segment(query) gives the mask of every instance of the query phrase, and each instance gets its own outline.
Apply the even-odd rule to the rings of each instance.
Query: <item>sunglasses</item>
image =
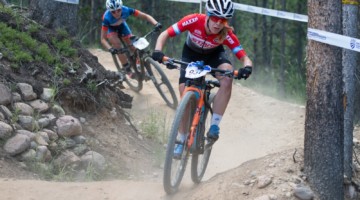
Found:
[[[210,16],[210,20],[216,23],[225,24],[229,21],[227,19],[215,16]]]
[[[121,12],[123,10],[119,9],[118,10],[112,11],[111,12],[112,14],[116,14]]]

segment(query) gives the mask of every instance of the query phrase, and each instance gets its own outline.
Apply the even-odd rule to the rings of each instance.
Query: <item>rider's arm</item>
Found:
[[[156,47],[155,45],[155,50],[159,50],[162,51],[164,44],[165,46],[166,40],[170,37],[174,37],[180,34],[185,31],[186,31],[195,26],[194,21],[195,23],[198,19],[198,14],[192,14],[184,17],[179,21],[168,28],[160,34],[157,40]]]
[[[236,56],[243,64],[243,66],[247,66],[252,67],[253,65],[251,60],[247,55],[240,42],[236,36],[231,30],[229,33],[228,31],[228,37],[225,38],[224,44],[229,47]]]
[[[134,16],[138,17],[142,19],[146,20],[152,24],[155,25],[158,23],[152,16],[142,12],[138,10],[135,11],[136,13]]]
[[[102,27],[101,34],[101,43],[105,49],[110,49],[111,47],[109,43],[108,44],[106,36],[107,34],[107,30],[106,30],[103,28]]]
[[[155,50],[163,51],[162,50],[163,48],[166,42],[166,41],[169,37],[168,31],[166,30],[164,31],[160,34],[158,38],[155,46]]]
[[[253,67],[253,64],[251,60],[248,56],[243,56],[240,60],[243,64],[243,66],[246,66]]]

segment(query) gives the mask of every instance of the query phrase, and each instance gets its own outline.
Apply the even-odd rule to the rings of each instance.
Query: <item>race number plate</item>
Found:
[[[190,63],[186,69],[186,72],[185,77],[188,78],[194,79],[197,78],[204,76],[208,73],[211,72],[211,68],[209,66],[205,66],[201,68],[197,67],[199,66],[193,65]]]

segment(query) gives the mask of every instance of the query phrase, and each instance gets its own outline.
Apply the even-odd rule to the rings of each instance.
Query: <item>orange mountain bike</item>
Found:
[[[237,77],[238,70],[231,71],[214,68],[209,66],[205,66],[200,62],[187,63],[182,61],[168,58],[165,58],[165,63],[172,65],[175,63],[179,64],[186,65],[186,69],[179,68],[182,70],[186,70],[186,76],[189,80],[185,83],[185,89],[179,105],[176,110],[175,116],[172,125],[168,141],[164,169],[163,183],[166,193],[171,194],[175,193],[178,189],[186,168],[188,159],[192,154],[191,169],[191,178],[194,183],[199,183],[203,177],[208,163],[214,141],[206,137],[205,133],[210,126],[211,118],[209,111],[212,115],[212,104],[215,94],[210,92],[212,89],[221,85],[218,80],[206,80],[205,77],[209,72],[215,72],[222,76]],[[174,155],[174,148],[179,144],[184,144],[184,149],[180,157]],[[184,142],[181,142],[178,137],[178,132],[185,132],[186,138]]]

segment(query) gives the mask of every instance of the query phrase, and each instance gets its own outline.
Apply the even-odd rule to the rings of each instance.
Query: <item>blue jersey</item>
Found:
[[[110,10],[106,10],[103,15],[102,20],[102,30],[107,31],[107,34],[111,34],[111,33],[115,32],[122,36],[126,36],[130,34],[132,34],[131,33],[130,29],[126,23],[126,19],[130,16],[132,15],[137,16],[139,12],[138,10],[124,6],[122,6],[121,16],[118,19],[114,17]]]

